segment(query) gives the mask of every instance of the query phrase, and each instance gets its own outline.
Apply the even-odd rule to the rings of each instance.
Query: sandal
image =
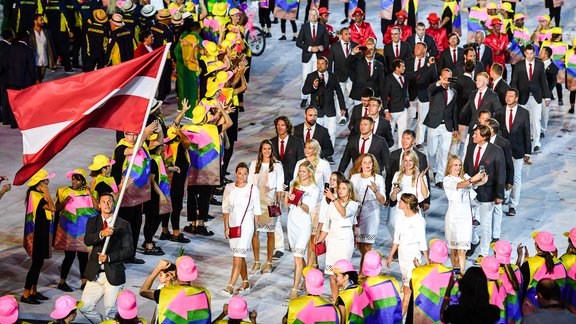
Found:
[[[234,295],[234,286],[230,284],[227,284],[229,285],[225,288],[220,291],[224,294],[224,295],[229,297]]]
[[[235,290],[235,293],[238,295],[242,295],[249,292],[251,289],[251,287],[248,280],[243,280],[243,282],[241,286]],[[249,285],[246,287],[244,287],[244,283],[245,284]]]
[[[268,274],[272,272],[272,267],[271,262],[267,262],[262,266],[261,271],[261,273],[264,274]]]
[[[252,268],[247,275],[252,276],[258,273],[261,269],[260,262],[255,262]]]
[[[294,288],[292,288],[291,291],[288,296],[287,295],[286,301],[290,301],[298,297],[298,289]]]

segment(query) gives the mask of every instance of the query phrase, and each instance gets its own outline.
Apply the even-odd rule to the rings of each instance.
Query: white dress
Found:
[[[284,173],[282,165],[280,162],[275,163],[273,172],[269,172],[269,163],[262,163],[259,174],[255,172],[256,168],[256,161],[252,161],[249,168],[249,173],[247,182],[256,185],[260,191],[260,199],[262,214],[256,226],[258,232],[275,232],[276,219],[269,216],[267,206],[274,204],[275,194],[278,191],[282,191],[282,187],[284,179]]]
[[[421,259],[421,251],[428,251],[426,237],[426,223],[420,212],[408,218],[403,212],[396,220],[394,239],[393,243],[398,245],[398,256],[400,268],[402,276],[403,285],[408,287],[412,275],[412,271],[415,267],[413,261],[415,257],[420,263]]]
[[[338,211],[333,202],[331,202],[328,206],[323,225],[322,231],[328,233],[326,239],[326,258],[325,273],[331,275],[333,274],[332,270],[335,262],[341,259],[351,260],[354,249],[354,233],[353,229],[356,222],[356,214],[360,204],[355,201],[349,201],[345,207],[346,215],[342,216]]]
[[[331,168],[329,162],[323,159],[319,159],[317,167],[315,169],[315,177],[316,185],[321,191],[319,197],[318,202],[311,210],[310,215],[311,217],[312,233],[316,233],[318,223],[320,206],[321,201],[324,196],[323,193],[324,183],[329,183],[331,174]],[[294,169],[294,174],[293,179],[297,179],[299,167],[306,159],[302,159],[297,162]]]
[[[377,235],[380,223],[380,204],[377,200],[375,193],[368,187],[373,182],[375,182],[377,187],[377,191],[385,197],[386,188],[385,187],[384,179],[380,174],[367,178],[362,178],[360,173],[351,176],[350,180],[353,186],[357,200],[362,204],[361,213],[358,220],[359,230],[359,234],[356,239],[360,243],[374,244]],[[363,203],[362,202],[365,192],[367,193]]]
[[[422,184],[426,185],[426,176],[422,182],[420,178],[417,179],[417,182],[414,186],[412,183],[412,176],[403,176],[400,184],[400,191],[397,195],[396,205],[389,209],[388,219],[386,224],[388,229],[391,236],[394,237],[394,230],[397,218],[398,218],[405,213],[398,208],[400,199],[403,193],[410,193],[416,195],[419,203],[420,203],[429,196],[422,195]],[[394,174],[392,184],[397,183],[400,173],[399,171]]]
[[[307,249],[311,234],[311,216],[298,206],[290,204],[287,225],[289,243],[294,255],[302,258],[306,255]],[[312,208],[318,202],[319,191],[318,187],[314,185],[307,186],[302,186],[297,189],[304,191],[304,193],[301,198],[302,203]]]
[[[471,201],[475,198],[476,193],[471,187],[457,188],[458,183],[470,178],[466,173],[463,179],[450,175],[445,177],[443,181],[444,190],[448,200],[448,209],[445,218],[445,234],[447,245],[452,249],[470,250],[472,234],[472,220]]]
[[[234,257],[246,257],[248,250],[251,245],[251,241],[254,231],[254,219],[255,215],[261,215],[260,198],[260,193],[257,187],[249,183],[242,187],[237,187],[235,183],[229,183],[225,188],[223,195],[222,208],[222,213],[229,213],[228,226],[233,227],[241,226],[241,237],[229,239],[229,244]],[[249,200],[251,187],[252,189],[251,197]],[[249,204],[247,210],[247,203]],[[244,221],[241,220],[244,217]],[[246,215],[244,216],[246,210]]]

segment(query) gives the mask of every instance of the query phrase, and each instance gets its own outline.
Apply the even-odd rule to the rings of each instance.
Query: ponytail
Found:
[[[553,274],[555,265],[552,254],[548,252],[544,252],[537,255],[545,259],[546,273],[547,274]]]
[[[519,283],[516,276],[515,275],[514,269],[512,268],[511,264],[505,264],[504,266],[503,264],[504,271],[506,275],[512,284],[513,288],[517,293],[520,289]]]

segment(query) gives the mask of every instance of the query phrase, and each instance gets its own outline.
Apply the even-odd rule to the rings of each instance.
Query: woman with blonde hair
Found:
[[[284,201],[285,205],[289,210],[287,226],[289,242],[294,256],[295,269],[293,286],[287,299],[291,300],[298,297],[298,289],[305,264],[304,258],[307,251],[307,247],[311,236],[311,220],[310,213],[317,203],[320,190],[316,185],[314,176],[315,172],[313,165],[308,161],[304,161],[298,168],[298,175],[291,184],[289,193],[285,197]]]
[[[485,183],[488,176],[484,173],[478,173],[472,177],[464,173],[464,169],[461,160],[457,155],[453,155],[448,158],[443,186],[448,202],[448,209],[445,216],[445,235],[447,244],[451,250],[450,253],[450,260],[454,268],[459,268],[461,272],[464,272],[466,263],[466,251],[470,249],[472,234],[472,214],[471,203],[476,195],[474,188]]]
[[[361,268],[365,253],[371,250],[376,238],[380,222],[380,206],[385,204],[386,200],[385,195],[385,184],[384,179],[381,175],[376,158],[371,153],[366,153],[360,155],[356,160],[350,173],[350,181],[352,184],[357,198],[361,205],[356,227],[358,248],[361,254]]]
[[[306,161],[310,162],[314,168],[315,172],[314,176],[316,184],[318,188],[323,188],[330,182],[331,170],[329,162],[320,158],[321,148],[319,142],[313,138],[306,141],[304,148],[304,152],[305,158],[297,162],[294,171],[293,179],[297,178],[297,173],[301,164]],[[312,224],[311,236],[308,247],[308,253],[307,264],[317,267],[317,259],[315,254],[314,243],[318,225],[318,218],[322,196],[320,193],[317,204],[312,209],[310,213]]]

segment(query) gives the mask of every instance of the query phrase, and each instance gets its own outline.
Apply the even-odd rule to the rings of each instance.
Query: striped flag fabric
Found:
[[[139,133],[141,129],[151,101],[155,94],[170,43],[146,55],[121,64],[95,71],[77,75],[32,86],[23,90],[8,90],[8,96],[23,138],[23,165],[14,178],[14,185],[22,185],[58,153],[65,148],[70,141],[88,128],[100,128]]]

